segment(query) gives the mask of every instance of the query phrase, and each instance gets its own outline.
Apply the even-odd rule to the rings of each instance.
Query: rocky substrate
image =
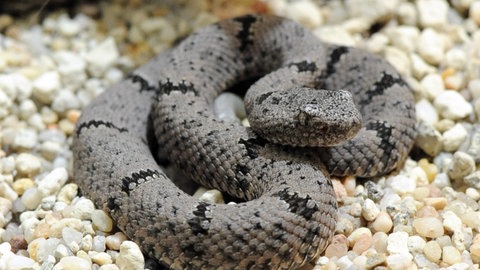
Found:
[[[100,20],[80,13],[70,17],[62,10],[46,14],[40,24],[36,13],[19,18],[0,14],[0,196],[0,269],[142,269],[149,266],[138,246],[117,229],[108,214],[96,208],[88,198],[83,197],[72,179],[71,133],[82,109],[97,95],[155,54],[159,53],[193,30],[219,19],[249,12],[268,12],[291,18],[308,27],[323,40],[363,48],[383,56],[404,75],[415,94],[419,133],[414,150],[404,166],[392,175],[366,181],[351,177],[333,180],[339,204],[339,220],[333,241],[316,263],[305,267],[317,269],[477,269],[480,261],[480,169],[480,0],[389,0],[370,0],[320,1],[307,0],[295,1],[278,0],[260,1],[167,1],[165,6],[118,0],[90,7],[88,14],[100,14]],[[222,201],[221,194],[215,191],[208,191],[201,196],[204,200]]]

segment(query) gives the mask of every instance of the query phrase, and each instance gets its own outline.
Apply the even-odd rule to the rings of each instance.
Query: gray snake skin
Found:
[[[74,162],[74,179],[85,195],[109,212],[120,229],[141,246],[144,252],[172,269],[295,269],[318,257],[329,242],[334,232],[337,205],[329,174],[369,177],[388,173],[404,161],[413,144],[415,119],[414,102],[410,89],[395,69],[379,57],[357,49],[323,43],[305,28],[289,20],[269,15],[248,15],[223,21],[206,27],[190,35],[175,48],[158,56],[97,98],[81,114],[73,140]],[[244,98],[252,128],[218,120],[213,113],[212,104],[217,95],[240,81],[259,77]],[[211,204],[199,201],[178,188],[166,175],[155,159],[166,155],[177,168],[202,185],[221,190],[236,200],[237,204]],[[326,91],[314,89],[346,89],[350,91]]]

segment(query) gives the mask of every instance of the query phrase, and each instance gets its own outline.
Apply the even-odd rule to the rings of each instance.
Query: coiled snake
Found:
[[[405,159],[413,143],[415,118],[414,101],[410,89],[395,69],[380,58],[362,50],[323,43],[306,29],[289,20],[273,16],[249,15],[222,21],[206,27],[190,35],[174,48],[158,56],[94,100],[82,113],[73,138],[74,164],[74,177],[84,194],[108,211],[119,227],[147,253],[163,264],[175,269],[294,269],[317,257],[324,250],[334,231],[337,205],[329,174],[373,176],[389,172]],[[153,126],[159,155],[166,155],[181,171],[205,186],[218,189],[243,203],[219,205],[200,202],[176,187],[157,164],[150,137]],[[249,113],[251,128],[217,119],[212,111],[212,102],[218,94],[240,81],[262,76],[245,95],[245,103]]]

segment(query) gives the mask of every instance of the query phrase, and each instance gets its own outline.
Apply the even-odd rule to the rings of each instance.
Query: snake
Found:
[[[330,176],[354,175],[360,177],[374,177],[394,171],[406,160],[415,138],[415,116],[414,99],[411,89],[394,67],[381,57],[360,49],[323,42],[309,30],[291,20],[273,15],[254,15],[250,14],[219,21],[193,32],[174,47],[159,54],[94,99],[82,112],[73,135],[73,176],[83,195],[108,212],[120,230],[139,245],[144,253],[170,269],[296,269],[319,257],[334,236],[337,213],[337,201]],[[211,105],[219,94],[250,80],[244,99],[250,126],[218,119]],[[202,201],[181,189],[167,174],[162,162],[166,159],[188,178],[206,187],[220,190],[234,203],[222,204]]]

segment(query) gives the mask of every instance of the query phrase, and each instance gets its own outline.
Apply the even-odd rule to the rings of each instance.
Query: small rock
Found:
[[[17,171],[20,175],[30,177],[34,176],[40,172],[41,168],[41,163],[39,159],[35,156],[31,154],[27,153],[21,153],[16,157],[15,162],[15,167]]]
[[[393,45],[404,52],[412,52],[416,49],[415,45],[420,34],[419,30],[417,27],[405,25],[401,25],[390,29],[387,33]]]
[[[448,119],[457,120],[464,118],[473,112],[473,108],[471,104],[464,99],[464,97],[457,92],[452,90],[447,90],[437,95],[433,103],[441,115],[443,117]]]
[[[383,211],[382,210],[377,216],[375,220],[371,223],[371,227],[377,232],[381,232],[388,233],[391,229],[393,225],[393,222],[389,214]]]
[[[127,238],[122,232],[118,232],[114,234],[106,237],[106,244],[109,249],[116,250],[120,250],[120,247],[123,242],[127,240]]]
[[[420,56],[428,63],[435,66],[439,65],[443,60],[444,52],[446,45],[445,37],[440,34],[432,28],[425,28],[421,33],[417,43],[417,49]]]
[[[402,231],[398,231],[398,232],[391,233],[388,237],[388,242],[387,249],[390,254],[405,254],[409,253],[408,248],[408,237],[409,237],[408,233]]]
[[[287,6],[284,12],[284,16],[293,20],[309,28],[314,28],[320,26],[323,22],[323,16],[320,10],[317,5],[312,2],[307,0],[308,1],[300,1],[290,2]]]
[[[430,73],[432,74],[427,74],[420,82],[422,88],[426,91],[428,99],[432,99],[438,96],[445,91],[444,85],[442,77],[438,74],[434,73]]]
[[[37,187],[33,187],[26,190],[25,191],[22,195],[21,200],[24,205],[27,209],[32,210],[36,208],[40,203],[42,199],[42,194],[38,189]]]
[[[76,96],[72,91],[66,90],[61,90],[54,96],[52,101],[51,108],[56,112],[60,114],[64,114],[65,113],[69,110],[75,109],[79,109],[80,107],[80,103]]]
[[[110,255],[105,252],[99,252],[92,256],[91,255],[92,262],[97,264],[100,265],[110,264],[112,263],[112,259]]]
[[[463,144],[460,148],[460,150],[465,152],[472,156],[474,159],[475,163],[480,163],[480,124],[474,124],[471,130],[467,136],[468,143],[467,144]]]
[[[387,252],[388,240],[388,236],[386,233],[382,232],[376,232],[372,237],[372,246],[377,252],[381,253],[385,253]]]
[[[418,218],[414,219],[413,224],[413,226],[418,234],[421,236],[425,237],[434,238],[441,236],[444,234],[444,230],[442,222],[437,218],[433,217],[424,217],[422,218]]]
[[[90,270],[92,266],[90,261],[84,259],[79,257],[73,256],[68,256],[60,259],[60,261],[54,266],[53,270]]]
[[[424,201],[426,205],[434,207],[437,210],[441,210],[445,207],[447,203],[447,199],[444,197],[433,197],[429,198],[426,198],[422,201]]]
[[[68,183],[62,187],[58,193],[57,198],[57,200],[62,202],[71,203],[72,201],[78,193],[78,186],[74,183]]]
[[[423,251],[423,252],[427,258],[431,261],[435,263],[437,263],[440,261],[442,254],[442,250],[437,241],[431,240],[426,243],[424,248]]]
[[[412,261],[413,257],[411,254],[407,253],[401,253],[399,254],[393,254],[388,256],[386,260],[387,262],[388,269],[397,270],[409,269],[412,264]]]
[[[442,148],[442,135],[431,125],[424,121],[419,121],[416,125],[416,129],[418,133],[415,141],[415,145],[420,148],[426,153],[431,156],[435,156],[439,153]]]
[[[92,248],[93,251],[100,252],[104,252],[106,248],[106,237],[102,235],[97,235],[93,237]]]
[[[453,155],[453,157],[452,161],[450,164],[448,168],[447,173],[450,178],[454,180],[461,180],[466,176],[473,172],[475,169],[475,163],[472,157],[466,153],[458,151]]]
[[[43,74],[33,82],[33,88],[32,95],[39,101],[45,104],[50,104],[53,99],[60,88],[61,85],[59,73],[55,71],[51,71]]]
[[[416,2],[419,15],[419,21],[422,27],[433,27],[437,28],[444,27],[447,22],[447,14],[449,6],[447,2],[443,0],[420,0]]]
[[[127,270],[143,270],[145,263],[143,255],[137,244],[131,241],[124,241],[120,247],[120,252],[117,258],[116,262],[119,268],[123,270],[123,269]]]
[[[33,149],[36,145],[38,140],[37,139],[37,135],[36,131],[30,128],[24,128],[26,129],[21,129],[16,132],[15,137],[13,140],[12,144],[12,148],[13,148],[17,151],[27,151]]]
[[[412,236],[411,235],[408,239],[407,245],[410,253],[414,254],[417,253],[422,252],[426,244],[425,240],[421,237],[416,235]]]
[[[2,91],[0,91],[0,119],[1,119],[9,115],[10,115],[11,112],[10,111],[13,104],[12,100]]]
[[[352,36],[347,30],[342,27],[338,26],[326,26],[315,29],[314,31],[313,31],[315,35],[325,42],[327,42],[344,45],[347,46],[355,46],[356,44],[355,40]]]
[[[86,54],[85,58],[88,64],[88,70],[95,76],[99,77],[113,65],[117,59],[119,55],[119,53],[115,43],[115,40],[111,37],[106,39],[96,47]]]
[[[367,198],[368,199],[365,199],[362,209],[362,216],[366,219],[364,220],[370,221],[374,220],[380,212],[380,210],[372,200]]]
[[[439,132],[443,133],[450,129],[454,127],[456,123],[453,120],[449,119],[444,119],[446,118],[442,119],[441,120],[434,124],[434,126]]]
[[[421,80],[426,76],[429,74],[433,74],[437,70],[433,66],[425,62],[423,58],[421,57],[416,53],[411,53],[410,56],[412,64],[411,68],[412,70],[412,74],[416,79]],[[428,94],[429,90],[430,89],[425,89]]]
[[[467,57],[464,50],[461,49],[456,47],[453,47],[446,52],[445,57],[445,63],[447,67],[453,68],[456,70],[463,70],[467,64]]]
[[[411,65],[412,65],[409,57],[407,53],[401,49],[394,47],[390,46],[387,46],[384,51],[384,55],[386,60],[396,68],[401,74],[410,75],[411,69]]]
[[[398,7],[396,11],[397,12],[398,20],[404,25],[416,26],[417,24],[418,17],[417,12],[417,10],[414,4],[410,2],[401,2]]]
[[[414,192],[416,187],[416,183],[415,179],[408,177],[404,175],[397,175],[395,176],[390,178],[387,183],[388,183],[391,188],[396,191],[397,194],[402,195],[406,194],[410,194]]]
[[[469,16],[476,24],[480,26],[480,1],[473,1],[469,9]]]
[[[12,270],[16,270],[29,269],[34,267],[35,261],[32,259],[27,257],[14,254],[11,254],[11,256],[8,256],[6,263],[6,269]]]
[[[91,215],[92,222],[95,227],[99,230],[103,232],[109,232],[111,231],[113,226],[113,222],[111,218],[102,210],[94,210]]]
[[[458,123],[457,123],[450,129],[444,132],[442,136],[443,145],[443,149],[446,151],[451,152],[458,150],[461,144],[464,143],[467,138],[468,134],[468,132],[462,124]]]
[[[38,186],[39,191],[45,196],[50,195],[52,195],[59,191],[61,187],[65,184],[68,179],[68,173],[66,169],[64,168],[56,168],[52,170],[52,171],[39,181]]]
[[[448,263],[446,264],[452,265],[458,263],[459,263],[462,261],[462,257],[460,253],[455,247],[451,246],[444,246],[442,250],[442,258],[443,262]]]
[[[461,219],[453,212],[451,211],[444,211],[442,214],[443,220],[443,224],[444,228],[448,231],[453,232],[461,231],[462,227],[462,223]]]
[[[476,189],[480,189],[480,171],[477,170],[472,173],[468,175],[463,178],[464,183],[468,185],[470,187],[472,187]]]
[[[328,258],[336,257],[339,258],[347,254],[348,250],[348,242],[346,237],[342,234],[338,234],[333,237],[332,241],[328,247],[326,248],[324,256]]]

